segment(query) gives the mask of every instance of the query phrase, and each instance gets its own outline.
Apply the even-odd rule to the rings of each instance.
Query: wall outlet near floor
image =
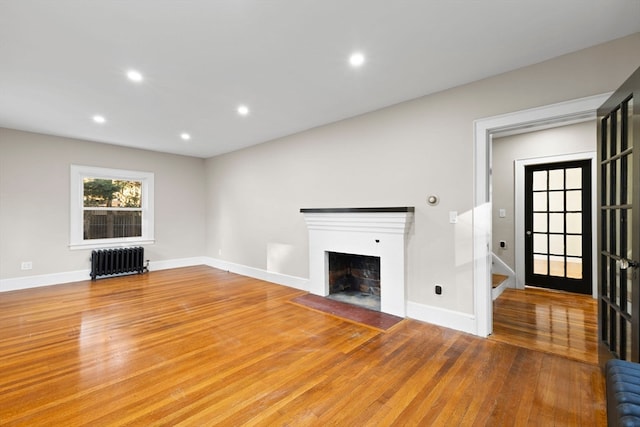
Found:
[[[440,285],[435,285],[435,292],[437,295],[441,295],[442,293],[442,286]]]
[[[31,270],[33,267],[32,262],[30,261],[26,261],[21,263],[21,270]]]

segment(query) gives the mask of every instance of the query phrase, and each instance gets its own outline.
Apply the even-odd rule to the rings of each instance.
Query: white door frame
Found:
[[[485,337],[491,334],[493,320],[491,286],[491,238],[492,232],[491,217],[492,213],[491,180],[491,142],[493,136],[521,133],[591,120],[596,118],[598,109],[609,97],[612,93],[607,93],[559,103],[477,120],[474,123],[474,207],[473,211],[474,305],[476,328],[476,335]]]

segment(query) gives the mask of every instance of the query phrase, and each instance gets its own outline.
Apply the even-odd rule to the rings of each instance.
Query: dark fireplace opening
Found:
[[[329,298],[348,303],[380,311],[380,296],[381,292],[380,283],[380,257],[332,252],[328,252]]]

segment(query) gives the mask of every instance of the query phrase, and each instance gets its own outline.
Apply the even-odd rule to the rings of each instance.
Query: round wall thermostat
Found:
[[[433,206],[437,205],[439,201],[439,197],[435,195],[431,195],[427,197],[427,203],[432,206]]]

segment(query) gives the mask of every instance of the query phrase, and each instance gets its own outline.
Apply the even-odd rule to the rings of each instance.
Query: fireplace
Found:
[[[402,317],[406,315],[406,282],[405,278],[406,262],[405,256],[407,238],[413,221],[414,207],[390,208],[350,208],[302,209],[309,232],[309,292],[321,296],[331,296],[329,266],[331,253],[347,254],[377,258],[379,262],[379,273],[380,311]]]
[[[380,258],[373,256],[328,252],[328,264],[329,298],[340,301],[380,311],[380,297],[381,293],[380,272]]]

